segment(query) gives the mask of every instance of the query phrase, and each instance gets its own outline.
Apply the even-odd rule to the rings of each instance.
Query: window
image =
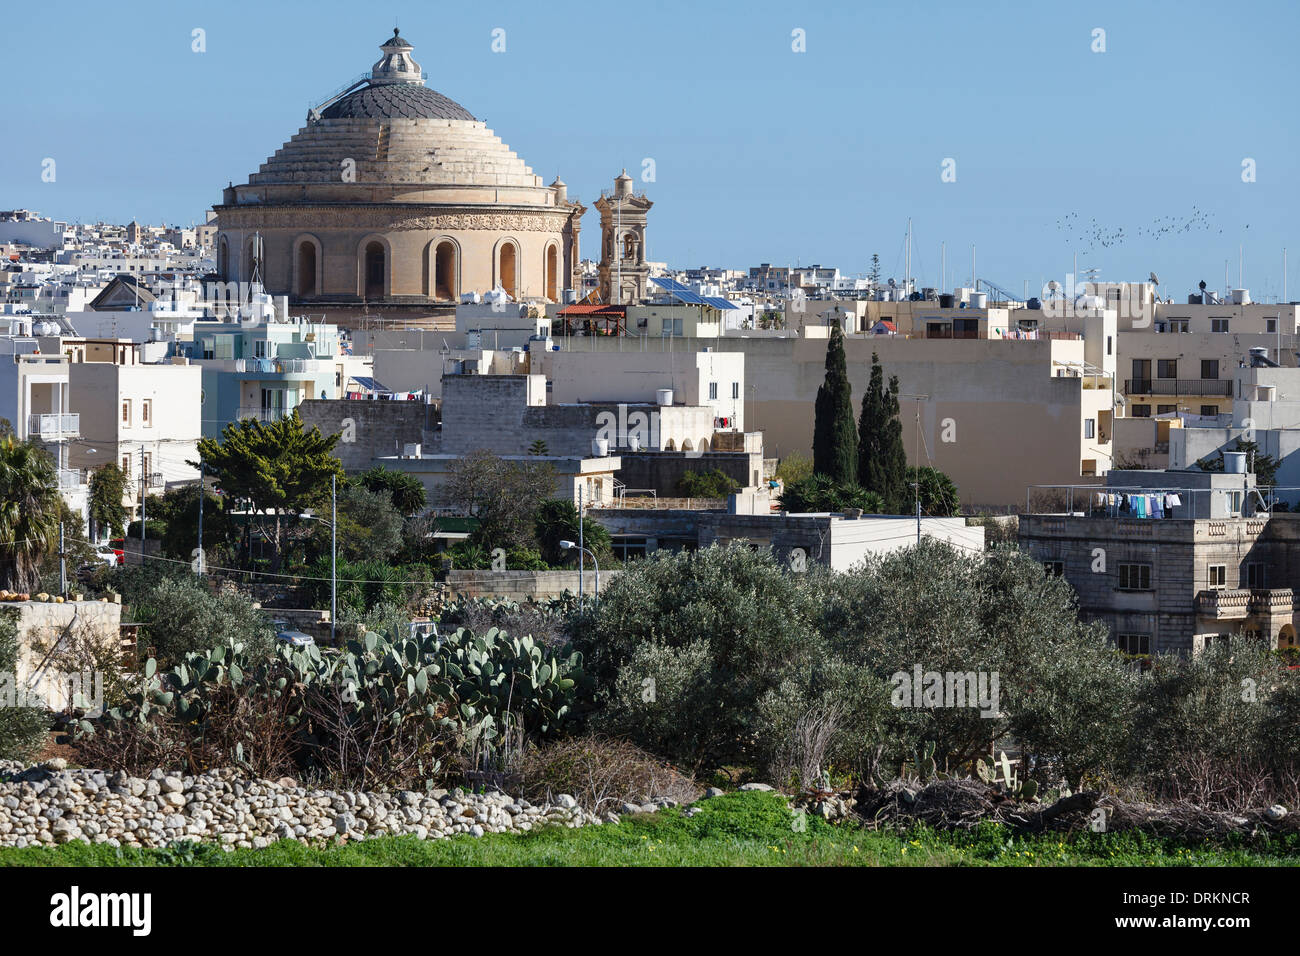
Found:
[[[1043,562],[1046,574],[1051,577],[1062,577],[1064,572],[1064,562],[1059,560],[1049,560]]]
[[[1217,380],[1219,377],[1219,360],[1215,359],[1205,359],[1201,361],[1201,378]]]
[[[1145,633],[1118,633],[1115,642],[1118,649],[1123,653],[1130,655],[1150,655],[1151,634]]]
[[[1185,318],[1171,318],[1169,321],[1171,333],[1187,333],[1189,330],[1189,320]]]
[[[1276,318],[1266,318],[1266,333],[1274,333],[1277,331],[1276,324]]]
[[[948,322],[927,322],[926,327],[926,338],[936,338],[949,339],[953,337],[953,330],[952,323]]]
[[[264,340],[257,340],[254,344],[254,356],[257,358],[263,358],[267,357],[267,342]]]
[[[130,426],[132,422],[131,419],[131,400],[127,399],[122,401],[121,410],[121,421],[124,426]]]
[[[1132,417],[1136,418],[1145,417],[1151,417],[1151,404],[1136,404],[1132,406]]]
[[[715,382],[709,382],[708,397],[711,402],[718,399],[718,384]]]
[[[1119,590],[1125,590],[1144,591],[1151,590],[1151,565],[1143,563],[1120,563],[1118,567],[1119,575]]]
[[[1095,419],[1089,418],[1084,420],[1084,439],[1091,439],[1095,437]]]
[[[1262,589],[1267,587],[1266,578],[1266,564],[1259,562],[1251,562],[1246,565],[1245,586],[1254,589]]]
[[[1226,588],[1226,565],[1222,564],[1216,564],[1208,566],[1208,572],[1209,588],[1214,589]]]
[[[132,456],[130,455],[123,455],[121,462],[121,470],[125,478],[130,479]]]
[[[1113,336],[1107,336],[1107,356],[1113,354]]]
[[[1161,379],[1175,379],[1178,377],[1177,370],[1177,360],[1173,359],[1159,359],[1157,362],[1157,377]]]
[[[152,400],[146,399],[142,401],[141,409],[142,425],[145,427],[152,427]]]
[[[1215,405],[1201,405],[1199,414],[1202,416],[1217,416],[1218,412],[1218,407]]]
[[[1158,404],[1156,411],[1157,415],[1175,414],[1178,410],[1178,406],[1174,404]]]
[[[1211,318],[1211,332],[1216,333],[1229,333],[1229,319],[1225,318]]]
[[[740,399],[740,382],[732,382],[732,399]]]

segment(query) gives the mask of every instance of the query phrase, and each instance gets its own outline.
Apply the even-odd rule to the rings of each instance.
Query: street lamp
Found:
[[[584,553],[591,556],[595,570],[595,586],[596,590],[595,605],[598,610],[599,602],[599,567],[595,554],[590,550],[580,546],[571,540],[560,540],[559,545],[561,550],[579,549],[580,553]],[[582,578],[583,572],[580,567],[580,592],[582,589]]]
[[[337,591],[337,502],[336,493],[337,477],[335,473],[331,478],[331,518],[328,522],[331,532],[331,645],[336,645]],[[313,515],[310,509],[300,513],[299,517],[308,520],[326,521],[324,519]]]

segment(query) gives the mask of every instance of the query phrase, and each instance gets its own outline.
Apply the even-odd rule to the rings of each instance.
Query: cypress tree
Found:
[[[883,374],[877,354],[873,352],[869,384],[863,397],[858,427],[858,479],[864,489],[883,494],[887,511],[893,507],[893,503],[882,492],[884,485],[881,456],[883,444],[883,427],[886,421],[885,416],[883,384]]]
[[[877,490],[885,500],[892,513],[902,513],[908,496],[907,461],[903,437],[903,428],[900,415],[899,388],[897,376],[891,376],[888,391],[882,396],[886,425],[882,442],[881,459],[882,488]]]
[[[813,463],[814,473],[828,476],[835,481],[853,484],[857,482],[858,442],[857,430],[854,425],[852,400],[842,333],[839,322],[835,321],[832,326],[826,357],[824,382],[819,388],[816,400],[813,442]]]
[[[862,410],[859,422],[859,453],[858,476],[864,489],[875,492],[883,499],[887,513],[903,513],[907,500],[906,455],[903,443],[897,376],[891,376],[887,389],[877,354],[873,353],[870,382],[862,403]]]

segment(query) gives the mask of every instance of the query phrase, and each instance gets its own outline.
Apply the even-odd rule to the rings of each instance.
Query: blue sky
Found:
[[[1300,6],[1293,2],[907,3],[812,5],[767,2],[570,4],[563,3],[228,2],[219,4],[129,3],[9,4],[0,69],[9,119],[0,153],[0,208],[27,207],[61,219],[183,222],[199,219],[229,180],[242,181],[302,125],[308,107],[371,66],[395,23],[409,39],[433,86],[485,121],[548,182],[558,173],[588,205],[624,166],[639,180],[645,158],[654,159],[655,182],[637,182],[654,201],[647,241],[649,257],[679,266],[821,263],[862,274],[878,252],[885,275],[902,277],[906,219],[913,220],[913,272],[924,285],[938,285],[941,241],[946,243],[949,285],[968,280],[973,242],[979,275],[1017,292],[1070,272],[1073,254],[1106,279],[1144,279],[1151,270],[1179,301],[1202,277],[1213,287],[1238,283],[1238,246],[1244,247],[1245,282],[1258,300],[1281,294],[1282,246],[1290,246],[1289,297],[1300,298],[1300,230],[1292,230],[1300,165],[1293,60]],[[598,253],[596,213],[584,220],[584,255]],[[55,183],[40,180],[45,157],[57,161]],[[206,53],[191,51],[194,28],[206,30]],[[1242,182],[1242,160],[1254,159],[1256,182]],[[940,181],[945,159],[955,161],[956,182]],[[505,53],[491,51],[496,28],[505,30]],[[803,30],[806,52],[792,50],[794,30]],[[1092,52],[1097,28],[1104,30],[1105,52]]]

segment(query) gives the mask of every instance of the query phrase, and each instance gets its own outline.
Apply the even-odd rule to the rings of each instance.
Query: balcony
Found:
[[[58,469],[57,474],[57,484],[60,491],[74,489],[86,484],[86,479],[83,470]]]
[[[292,414],[293,408],[239,407],[238,416],[239,420],[250,419],[264,423],[270,423],[278,421]]]
[[[47,441],[56,441],[72,437],[78,437],[80,433],[80,413],[66,413],[62,414],[32,414],[28,416],[28,436]]]
[[[1220,379],[1125,379],[1125,395],[1178,396],[1232,396],[1232,381]]]
[[[1204,590],[1197,593],[1194,600],[1195,609],[1198,616],[1219,620],[1241,620],[1257,613],[1290,615],[1294,598],[1291,589],[1243,588]]]

